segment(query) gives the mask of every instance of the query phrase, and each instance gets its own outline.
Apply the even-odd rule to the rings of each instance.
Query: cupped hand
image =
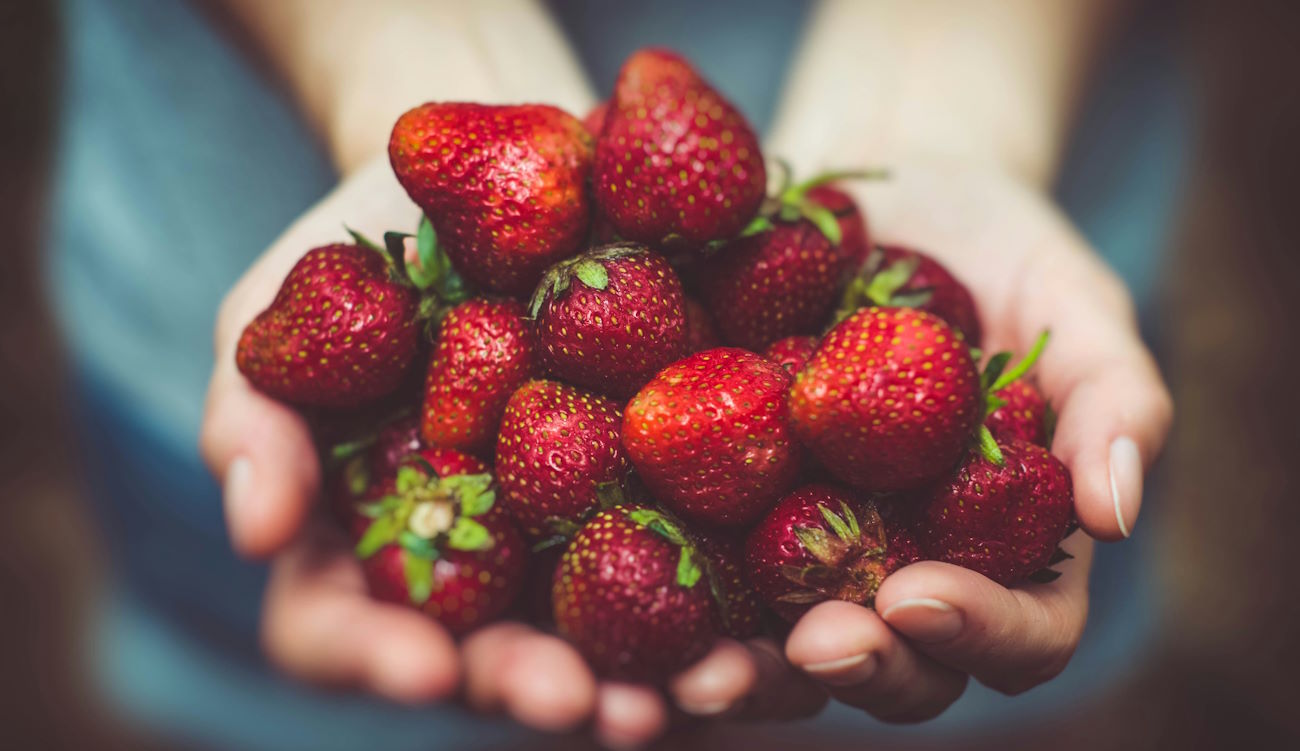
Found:
[[[1144,473],[1161,449],[1172,419],[1172,404],[1153,359],[1139,336],[1134,307],[1126,288],[1043,193],[1004,175],[981,168],[901,165],[888,180],[852,186],[866,210],[873,241],[909,246],[937,257],[971,288],[981,312],[986,352],[1009,350],[1023,355],[1043,329],[1051,330],[1052,340],[1033,372],[1038,385],[1059,415],[1052,452],[1071,469],[1080,532],[1062,545],[1075,558],[1055,567],[1062,575],[1051,583],[1007,589],[974,572],[940,562],[915,563],[888,577],[877,594],[874,611],[844,602],[823,603],[804,616],[791,633],[784,652],[790,661],[825,684],[836,698],[888,721],[917,721],[936,716],[961,695],[969,675],[996,690],[1013,695],[1051,679],[1064,668],[1082,635],[1088,604],[1087,581],[1094,539],[1111,541],[1128,537],[1138,519]]]
[[[503,711],[526,726],[553,732],[590,724],[597,738],[611,746],[641,745],[665,730],[673,711],[698,716],[796,717],[816,713],[826,701],[824,690],[785,663],[778,646],[769,640],[720,642],[706,657],[672,680],[664,693],[649,687],[598,681],[575,650],[559,638],[518,622],[489,625],[458,642],[434,621],[413,610],[369,598],[360,568],[344,535],[316,511],[322,473],[307,423],[295,410],[257,392],[236,369],[234,351],[242,328],[270,302],[289,269],[309,248],[346,238],[343,223],[376,239],[386,230],[414,228],[419,216],[380,157],[365,165],[291,226],[244,275],[223,301],[215,330],[216,365],[210,382],[200,448],[212,472],[223,481],[225,513],[232,543],[243,556],[272,562],[262,617],[262,640],[269,659],[286,672],[309,682],[368,691],[401,702],[418,704],[457,697],[484,712]]]

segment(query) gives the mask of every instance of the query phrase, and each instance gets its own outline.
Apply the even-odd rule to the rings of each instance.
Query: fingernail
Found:
[[[1109,480],[1118,528],[1125,538],[1129,537],[1138,513],[1141,499],[1143,478],[1140,452],[1135,442],[1129,437],[1119,437],[1112,441],[1109,452]]]
[[[914,640],[927,643],[935,643],[950,640],[959,634],[963,625],[963,615],[950,604],[931,598],[914,598],[899,601],[882,613],[882,618],[892,627]]]
[[[810,664],[803,666],[803,670],[821,681],[830,685],[841,686],[853,685],[865,682],[873,675],[877,667],[877,659],[870,653],[864,653],[824,662]]]
[[[252,462],[246,457],[241,456],[234,459],[227,468],[223,483],[223,492],[227,509],[234,516],[242,518],[247,515],[242,509],[243,505],[248,505],[252,483]]]
[[[715,716],[724,713],[734,705],[729,701],[701,702],[679,701],[676,703],[682,711],[688,714],[701,717]]]

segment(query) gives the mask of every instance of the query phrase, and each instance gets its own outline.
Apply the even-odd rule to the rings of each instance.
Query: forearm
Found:
[[[421,0],[388,0],[380,3],[357,0],[223,0],[236,20],[263,49],[327,145],[337,165],[345,174],[385,147],[392,124],[405,109],[428,100],[469,100],[485,102],[546,102],[581,114],[593,101],[591,90],[565,39],[540,2]]]
[[[897,3],[874,0],[826,0],[815,14],[803,41],[799,61],[789,79],[769,152],[785,156],[803,171],[843,165],[886,164],[904,159],[987,164],[1043,185],[1054,175],[1077,91],[1101,33],[1111,25],[1115,3],[1111,0],[1000,0],[951,2],[924,0]]]

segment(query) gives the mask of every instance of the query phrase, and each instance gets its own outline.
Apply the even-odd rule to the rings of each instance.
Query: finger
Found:
[[[1067,664],[1083,632],[1087,614],[1087,577],[1093,543],[1085,535],[1075,534],[1064,546],[1075,558],[1054,567],[1062,573],[1055,582],[1008,589],[972,571],[939,562],[924,562],[911,565],[886,578],[877,595],[875,604],[887,624],[910,640],[915,648],[946,665],[971,674],[987,685],[1006,694],[1018,694],[1059,674]]]
[[[404,703],[418,703],[446,697],[456,690],[460,679],[460,663],[455,644],[446,631],[427,617],[411,609],[372,600],[366,593],[363,576],[340,534],[321,522],[313,525],[274,562],[265,595],[262,626],[262,645],[269,659],[287,673],[309,682],[363,689]]]
[[[913,649],[888,627],[874,611],[849,602],[831,601],[816,606],[795,625],[786,644],[786,655],[789,661],[823,683],[837,700],[866,711],[881,720],[892,722],[916,722],[936,716],[953,703],[963,692],[966,684],[965,674],[944,666]]]
[[[605,747],[616,749],[638,748],[647,744],[662,734],[667,727],[669,715],[666,703],[659,693],[648,686],[613,682],[601,684],[598,690],[594,732],[597,740]]]
[[[472,657],[476,661],[467,668],[484,694],[495,698],[498,704],[518,722],[539,730],[556,732],[570,730],[589,719],[596,709],[597,691],[595,678],[579,654],[568,644],[556,637],[526,629],[501,638],[495,648],[500,652],[495,659],[484,660],[486,649]]]
[[[709,653],[672,679],[668,685],[668,690],[677,706],[688,714],[702,717],[719,715],[731,709],[755,687],[759,676],[754,656],[743,644],[730,639],[718,641]]]
[[[750,640],[745,644],[752,656],[758,675],[755,688],[740,706],[738,712],[728,716],[758,721],[786,721],[813,717],[823,709],[830,698],[822,684],[791,664],[785,657],[780,647],[772,639],[763,637]]]

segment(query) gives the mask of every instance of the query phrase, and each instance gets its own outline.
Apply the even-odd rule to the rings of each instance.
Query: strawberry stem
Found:
[[[1021,377],[1034,365],[1044,350],[1049,338],[1050,332],[1045,329],[1038,337],[1028,354],[1009,369],[1003,371],[990,387],[990,392],[995,392],[1000,390]]]
[[[1005,458],[1001,450],[992,434],[986,425],[981,424],[977,431],[977,438],[979,446],[979,450],[985,459],[999,467],[1005,466]]]

